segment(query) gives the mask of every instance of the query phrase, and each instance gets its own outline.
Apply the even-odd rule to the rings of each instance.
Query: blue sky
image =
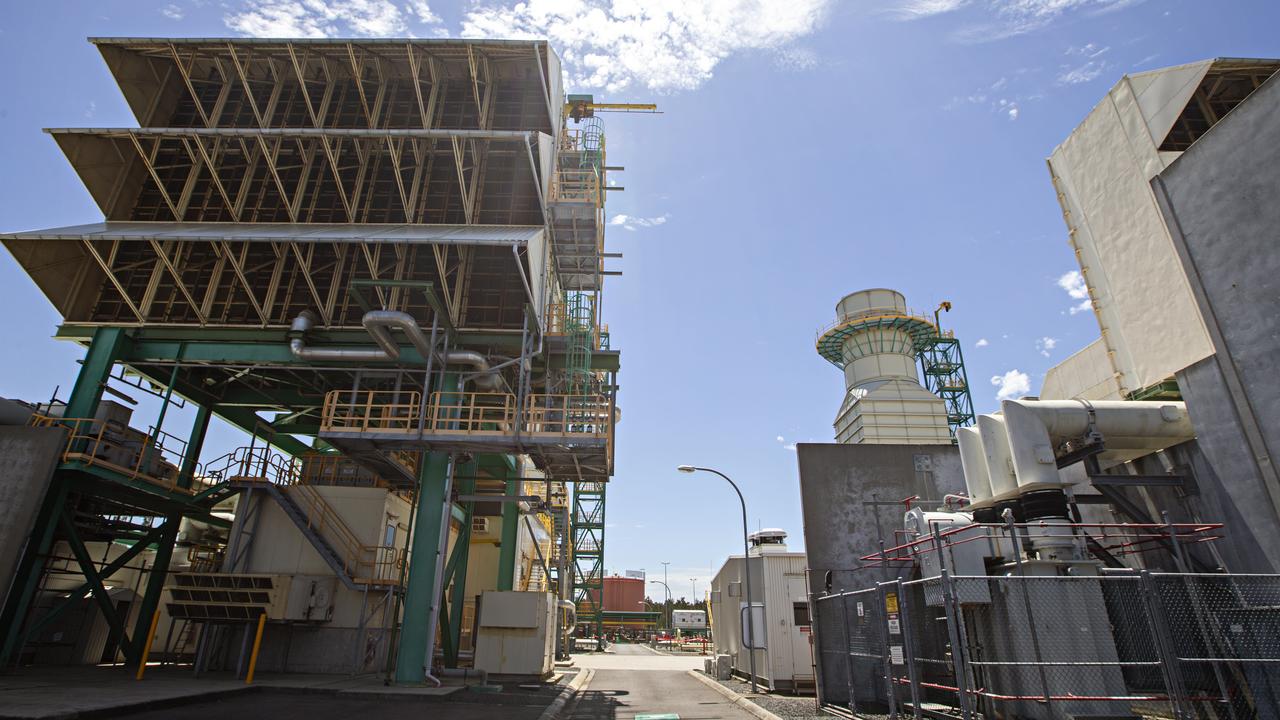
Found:
[[[843,387],[840,373],[813,352],[815,329],[831,320],[838,298],[863,287],[894,287],[922,310],[949,299],[956,308],[944,321],[961,337],[978,411],[994,410],[998,391],[1037,391],[1045,370],[1098,336],[1096,321],[1068,291],[1073,261],[1044,160],[1123,74],[1219,56],[1276,57],[1280,4],[1184,0],[829,0],[662,2],[535,0],[524,4],[419,2],[403,0],[100,0],[89,2],[11,2],[0,21],[5,100],[0,106],[0,229],[13,230],[100,221],[100,214],[43,127],[135,125],[88,36],[381,35],[548,35],[566,60],[570,91],[591,91],[611,101],[659,102],[662,116],[607,116],[610,163],[627,167],[610,202],[610,249],[626,253],[603,304],[616,347],[623,349],[616,477],[609,490],[607,568],[660,570],[669,560],[672,591],[685,596],[739,546],[735,497],[716,477],[676,474],[677,463],[712,465],[736,477],[747,496],[752,525],[783,527],[802,546],[794,441],[828,441]],[[9,340],[0,347],[0,395],[39,400],[73,381],[80,350],[48,339],[60,318],[7,254],[0,257],[0,289]],[[233,431],[218,429],[209,443],[219,453],[243,442]],[[165,429],[184,433],[192,414],[180,410],[167,418]]]

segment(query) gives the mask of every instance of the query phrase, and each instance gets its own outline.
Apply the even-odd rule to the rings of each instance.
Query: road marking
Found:
[[[678,714],[672,713],[648,713],[646,714],[638,714],[634,716],[634,720],[680,720]]]

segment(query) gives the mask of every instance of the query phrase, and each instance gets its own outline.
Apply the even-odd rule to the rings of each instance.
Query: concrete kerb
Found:
[[[556,720],[568,704],[577,694],[580,690],[588,685],[594,675],[594,669],[582,669],[567,685],[558,695],[554,701],[541,713],[538,720]]]
[[[708,677],[702,672],[695,670],[687,670],[688,674],[711,688],[747,712],[762,720],[782,720],[780,717],[756,704],[747,697],[737,693],[725,687],[718,682]]]

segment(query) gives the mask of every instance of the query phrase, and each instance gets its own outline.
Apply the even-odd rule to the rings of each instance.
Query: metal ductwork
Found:
[[[380,362],[394,362],[400,358],[400,349],[390,331],[394,328],[404,333],[418,352],[425,358],[432,354],[430,340],[410,315],[404,312],[385,310],[371,310],[362,315],[362,324],[377,345],[377,349],[355,348],[307,347],[304,335],[314,327],[318,319],[311,311],[303,311],[291,323],[290,351],[296,359],[311,361]],[[491,367],[484,355],[470,350],[451,350],[442,354],[445,364],[464,364],[473,367],[476,374],[470,379],[478,389],[495,390],[500,387],[501,377]]]

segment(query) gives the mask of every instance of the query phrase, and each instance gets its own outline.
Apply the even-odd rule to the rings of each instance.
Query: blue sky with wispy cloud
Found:
[[[0,229],[11,230],[98,221],[98,211],[42,127],[135,125],[88,36],[281,36],[548,37],[564,59],[569,91],[589,91],[611,101],[656,101],[664,115],[606,117],[611,163],[627,167],[610,202],[609,250],[626,253],[603,305],[615,345],[624,349],[616,479],[610,490],[607,567],[659,569],[670,560],[673,591],[684,595],[736,548],[733,493],[713,478],[675,474],[676,463],[710,464],[736,476],[747,494],[752,524],[784,527],[801,544],[794,442],[828,441],[843,387],[841,375],[813,352],[814,330],[833,319],[833,305],[845,293],[873,285],[899,288],[914,308],[931,309],[944,298],[956,307],[944,320],[962,339],[978,410],[991,411],[999,398],[1038,390],[1044,371],[1097,336],[1043,160],[1123,74],[1219,56],[1280,57],[1280,7],[1273,2],[1177,0],[540,0],[449,3],[419,0],[52,0],[9,4],[0,19],[6,95],[0,107]],[[10,258],[0,256],[0,288],[9,340],[0,350],[0,395],[41,400],[73,380],[80,351],[49,339],[58,316]],[[241,442],[230,430],[218,431],[212,452]],[[185,428],[186,411],[173,414],[165,429]]]

